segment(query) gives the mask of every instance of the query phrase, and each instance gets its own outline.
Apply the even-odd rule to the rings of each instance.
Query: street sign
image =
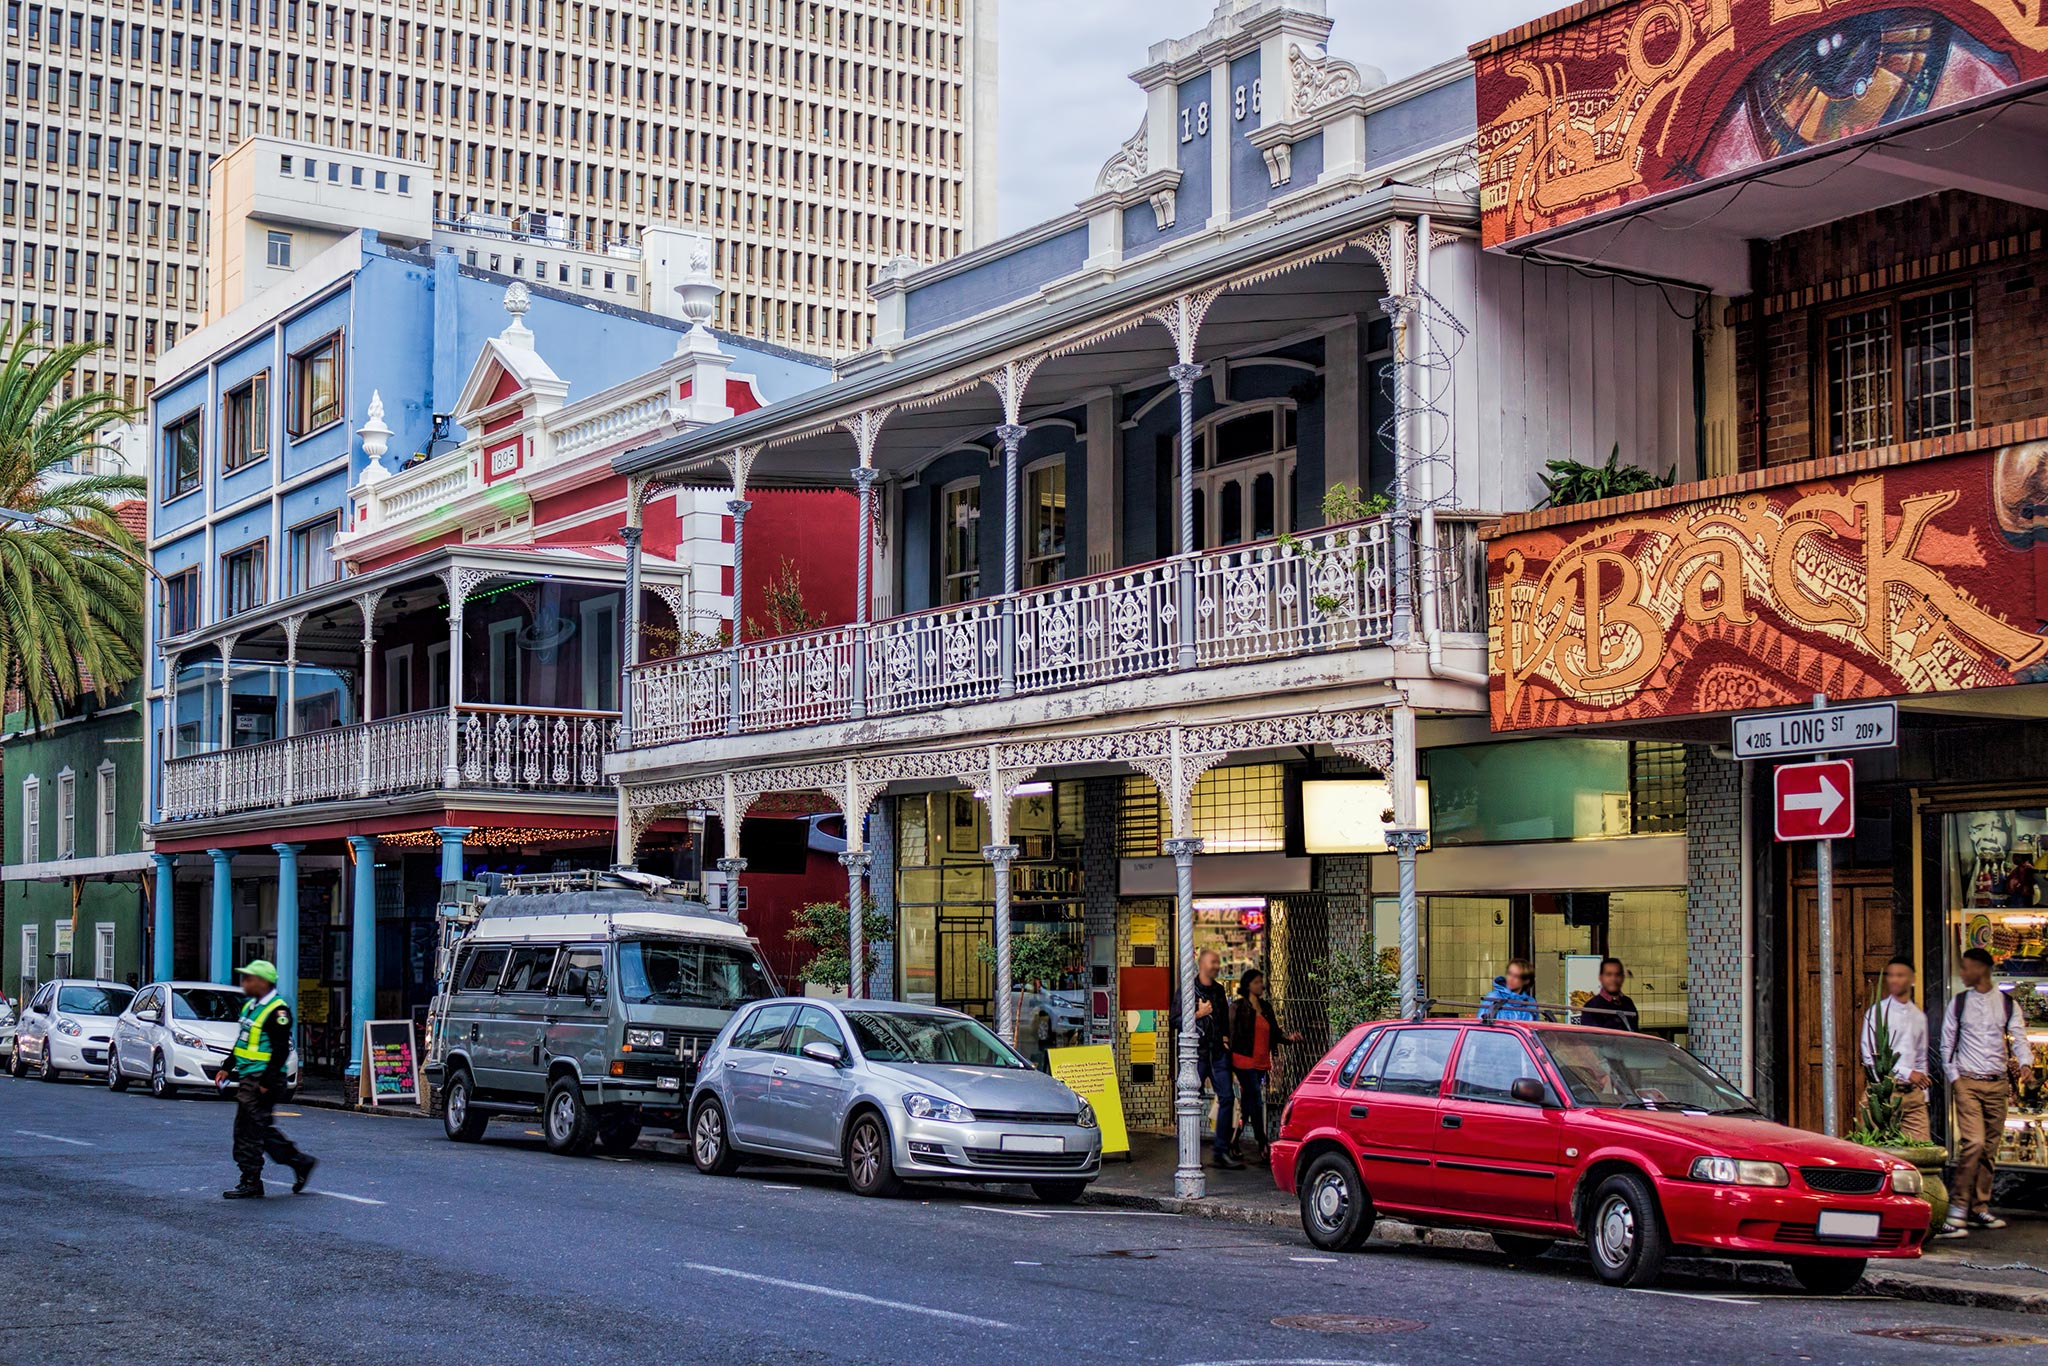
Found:
[[[1737,759],[1763,759],[1895,746],[1897,734],[1897,703],[1887,701],[1744,716],[1733,719],[1734,754]]]
[[[1847,838],[1855,833],[1853,764],[1845,759],[1779,766],[1774,772],[1775,833],[1778,841],[1808,841]]]

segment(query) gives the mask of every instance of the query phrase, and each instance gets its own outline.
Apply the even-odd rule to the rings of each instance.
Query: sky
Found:
[[[1142,65],[1153,42],[1187,36],[1207,24],[1217,0],[999,0],[999,97],[998,168],[999,230],[1006,235],[1059,215],[1090,193],[1099,167],[1137,127],[1144,111],[1142,92],[1127,76]],[[1364,66],[1376,66],[1393,81],[1463,53],[1467,45],[1560,7],[1564,0],[1328,0],[1333,54]]]

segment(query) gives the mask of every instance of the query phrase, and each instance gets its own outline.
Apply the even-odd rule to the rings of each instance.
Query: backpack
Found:
[[[1960,1031],[1964,1001],[1970,992],[1967,988],[1954,994],[1947,1015],[1947,1035],[1944,1057],[1952,1063],[1955,1059],[1960,1040]],[[2002,1044],[2009,1046],[2008,1040],[2013,1031],[2015,1007],[2010,993],[2000,992],[2004,1007]]]

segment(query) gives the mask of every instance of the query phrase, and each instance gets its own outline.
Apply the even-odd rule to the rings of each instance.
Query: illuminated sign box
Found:
[[[1304,779],[1299,787],[1303,852],[1312,855],[1350,853],[1383,854],[1391,851],[1386,835],[1391,819],[1392,796],[1390,783],[1381,779]],[[1424,833],[1423,849],[1429,849],[1429,786],[1427,780],[1417,780],[1416,812]]]

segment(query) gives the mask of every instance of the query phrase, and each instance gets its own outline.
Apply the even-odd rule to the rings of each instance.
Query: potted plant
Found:
[[[1909,1140],[1900,1128],[1905,1098],[1895,1074],[1899,1059],[1891,1038],[1887,1011],[1877,1011],[1873,1023],[1872,1065],[1866,1067],[1866,1091],[1857,1113],[1856,1127],[1848,1136],[1851,1141],[1875,1148],[1916,1167],[1922,1173],[1923,1195],[1931,1207],[1931,1227],[1939,1228],[1948,1214],[1949,1195],[1942,1172],[1948,1153],[1939,1145]]]
[[[797,912],[796,923],[786,934],[791,944],[812,950],[809,958],[795,972],[800,982],[842,993],[849,987],[851,976],[849,911],[845,903],[809,903]],[[871,979],[878,965],[876,947],[893,941],[894,928],[891,916],[868,907],[864,914],[863,981]]]
[[[1311,978],[1326,991],[1326,1010],[1332,1040],[1339,1039],[1353,1027],[1367,1021],[1392,1018],[1398,1014],[1400,1001],[1398,954],[1395,950],[1378,951],[1369,934],[1358,950],[1334,950],[1320,969],[1312,971]]]

